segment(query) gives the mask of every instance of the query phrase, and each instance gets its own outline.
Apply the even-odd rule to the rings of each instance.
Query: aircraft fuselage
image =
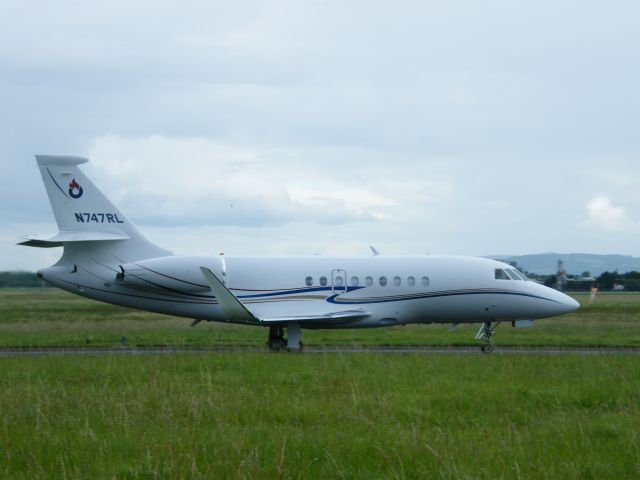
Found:
[[[239,322],[226,318],[198,268],[202,266],[209,268],[243,304],[259,317],[267,317],[306,314],[319,315],[327,311],[361,308],[370,313],[367,317],[356,320],[300,323],[306,328],[346,328],[373,327],[415,323],[469,323],[543,318],[573,311],[579,306],[576,301],[562,293],[531,281],[509,278],[496,278],[496,271],[513,269],[509,265],[490,259],[458,256],[342,257],[309,256],[301,257],[238,257],[221,255],[214,257],[171,256],[126,263],[98,263],[88,258],[64,258],[56,265],[40,272],[44,279],[60,288],[94,299],[129,307],[202,320]]]

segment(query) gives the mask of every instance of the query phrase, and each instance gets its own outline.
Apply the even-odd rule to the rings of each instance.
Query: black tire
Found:
[[[287,344],[284,338],[280,337],[281,338],[276,338],[271,341],[269,345],[269,349],[272,351],[277,352],[284,351],[286,348]]]

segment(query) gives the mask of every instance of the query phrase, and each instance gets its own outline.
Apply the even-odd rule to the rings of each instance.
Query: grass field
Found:
[[[640,479],[640,357],[632,355],[582,356],[411,354],[275,354],[258,352],[131,356],[0,358],[0,479],[72,478],[77,479],[289,478],[570,479]],[[122,335],[130,346],[208,346],[265,345],[265,329],[212,323],[189,328],[189,320],[144,313],[93,302],[54,289],[32,290],[0,290],[0,348],[119,346]],[[640,294],[601,295],[597,303],[568,316],[536,322],[534,329],[501,328],[496,335],[497,345],[612,346],[639,347]],[[474,325],[449,334],[446,326],[412,326],[370,330],[305,332],[307,345],[473,345]]]
[[[191,320],[148,313],[109,305],[89,300],[55,289],[0,289],[0,348],[15,347],[106,347],[119,346],[124,336],[128,346],[254,346],[265,345],[267,332],[265,328],[230,325],[204,322],[193,328],[188,327]],[[584,306],[573,314],[537,321],[533,328],[517,329],[505,324],[496,330],[496,345],[609,346],[640,347],[640,294],[602,294],[595,305],[586,305],[586,295],[575,296]],[[310,345],[475,345],[473,338],[480,325],[460,326],[456,332],[450,333],[447,325],[414,325],[412,326],[362,330],[337,330],[305,331],[305,344]]]
[[[0,478],[327,478],[558,479],[631,479],[640,477],[640,358],[632,356],[474,356],[436,355],[215,353],[153,357],[28,358],[0,359]]]

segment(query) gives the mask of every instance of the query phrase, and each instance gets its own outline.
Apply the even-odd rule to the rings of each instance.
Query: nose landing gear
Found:
[[[496,328],[501,323],[499,322],[493,327],[491,321],[487,321],[483,323],[475,337],[475,339],[479,340],[485,343],[480,347],[482,352],[488,354],[494,352],[494,347],[492,339]]]
[[[481,345],[481,352],[487,354],[489,354],[493,352],[494,350],[494,345],[492,344],[487,344],[485,345]]]

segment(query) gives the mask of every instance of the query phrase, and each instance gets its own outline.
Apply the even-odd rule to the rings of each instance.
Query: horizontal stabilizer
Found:
[[[78,156],[64,155],[47,155],[37,154],[36,157],[37,161],[40,166],[66,166],[77,165],[89,162],[87,158]]]
[[[131,237],[121,233],[109,233],[86,231],[61,231],[56,234],[41,234],[31,235],[20,237],[24,240],[17,245],[45,248],[49,248],[61,246],[66,242],[108,241],[121,240],[126,240]]]

